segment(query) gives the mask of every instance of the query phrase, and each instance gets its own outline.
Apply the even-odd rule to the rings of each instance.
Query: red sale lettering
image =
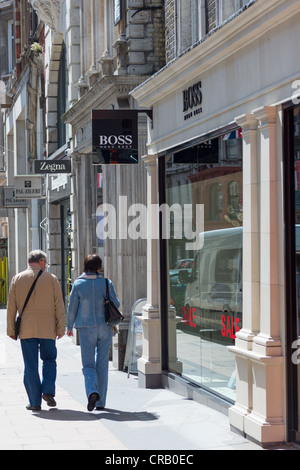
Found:
[[[189,306],[183,306],[182,310],[182,314],[184,319],[183,324],[189,324],[190,327],[196,328],[195,318],[196,316],[196,308],[192,308]]]
[[[238,325],[240,323],[240,319],[236,318],[235,321],[235,332],[236,334],[239,330],[240,332],[240,329]]]
[[[234,319],[233,317],[227,316],[224,313],[221,318],[221,323],[222,327],[221,328],[221,332],[223,337],[228,337],[232,339],[236,339],[236,333],[241,330],[240,329],[238,325],[240,321],[238,318]]]
[[[232,338],[231,330],[230,317],[227,317],[227,324],[226,333],[226,337],[228,337]]]
[[[226,327],[225,325],[226,319],[225,315],[222,315],[221,321],[222,325],[222,336],[225,337],[226,335]]]
[[[196,308],[193,308],[191,313],[190,324],[191,327],[196,328],[195,319]]]

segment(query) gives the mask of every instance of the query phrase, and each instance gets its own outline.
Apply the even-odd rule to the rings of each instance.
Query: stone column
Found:
[[[283,369],[284,363],[280,335],[279,226],[278,210],[280,203],[280,179],[277,169],[276,123],[277,111],[275,107],[263,107],[253,112],[254,118],[258,121],[257,150],[257,159],[255,158],[256,152],[247,152],[247,136],[249,132],[244,132],[244,157],[245,161],[244,176],[245,189],[244,214],[244,276],[244,329],[238,333],[235,347],[230,348],[237,356],[237,403],[230,411],[230,423],[252,438],[265,445],[285,441],[283,382]],[[258,173],[253,173],[249,181],[253,188],[247,188],[247,173],[249,169],[247,163],[250,157],[256,159]],[[259,214],[259,238],[254,229],[257,223],[257,214]],[[255,211],[254,201],[258,194],[258,203]],[[253,134],[252,149],[256,148]],[[258,186],[254,181],[258,174]],[[247,204],[252,200],[251,207]],[[256,186],[258,191],[254,191]]]
[[[258,122],[252,114],[247,114],[236,119],[237,124],[242,128],[243,136],[243,328],[236,335],[236,345],[230,349],[236,356],[237,378],[236,382],[237,392],[237,398],[235,406],[229,410],[230,424],[239,430],[244,431],[244,417],[250,413],[252,408],[252,388],[251,365],[249,354],[252,350],[253,339],[259,331],[260,311],[260,268],[259,264],[260,254],[259,225],[259,165],[257,151],[257,132]]]
[[[47,213],[47,241],[48,261],[50,265],[50,272],[56,276],[61,282],[61,231],[60,208],[60,204],[54,204],[48,203],[46,207]]]
[[[279,226],[278,209],[280,202],[280,195],[279,186],[280,176],[277,170],[277,156],[276,127],[277,111],[276,107],[262,107],[253,113],[259,122],[260,146],[260,251],[260,332],[253,340],[253,355],[252,374],[254,382],[253,391],[253,407],[251,412],[245,420],[245,432],[259,441],[266,444],[274,442],[282,442],[285,438],[285,428],[283,418],[284,407],[283,396],[283,368],[284,364],[280,333],[280,297],[279,292],[280,288],[279,263]]]
[[[159,263],[159,228],[158,211],[149,209],[158,205],[159,198],[158,193],[158,176],[157,159],[156,155],[149,155],[143,158],[146,165],[147,175],[147,202],[148,208],[147,219],[147,303],[143,309],[143,315],[141,318],[143,326],[143,356],[138,360],[139,382],[139,386],[147,388],[152,388],[159,387],[161,383],[161,324],[159,306],[159,282],[160,278]]]

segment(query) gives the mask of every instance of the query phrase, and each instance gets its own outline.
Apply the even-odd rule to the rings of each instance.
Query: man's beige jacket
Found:
[[[57,336],[63,336],[65,333],[65,308],[59,283],[57,277],[47,272],[43,272],[37,283],[23,314],[21,324],[20,335],[20,339],[29,339],[33,338],[46,339],[56,339]],[[39,266],[30,266],[28,269],[16,275],[11,282],[8,299],[7,316],[7,332],[8,336],[14,336],[14,327],[17,310],[20,314],[29,291],[36,277],[40,270]]]

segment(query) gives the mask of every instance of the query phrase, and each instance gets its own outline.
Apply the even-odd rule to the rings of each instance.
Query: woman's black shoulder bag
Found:
[[[108,279],[106,279],[106,287],[105,308],[105,319],[106,323],[113,327],[113,326],[117,326],[118,324],[124,320],[124,317],[119,311],[114,304],[109,298],[109,290]]]
[[[21,321],[23,313],[31,296],[32,293],[39,278],[43,273],[42,269],[38,274],[36,279],[31,287],[24,304],[21,314],[19,314],[15,322],[15,340],[18,340],[20,331]]]

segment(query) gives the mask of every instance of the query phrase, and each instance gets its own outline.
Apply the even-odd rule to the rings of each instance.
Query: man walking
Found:
[[[16,275],[11,282],[8,299],[7,316],[7,334],[10,338],[15,340],[15,321],[17,312],[21,313],[28,294],[35,280],[38,279],[23,313],[20,328],[20,335],[21,345],[24,362],[24,384],[29,400],[28,410],[35,411],[41,411],[42,397],[50,407],[56,407],[55,394],[55,386],[57,371],[56,361],[57,357],[56,341],[65,335],[65,308],[59,283],[55,276],[45,271],[47,261],[46,254],[39,250],[30,252],[28,260],[28,269]],[[42,383],[39,374],[39,352],[43,363],[42,374]]]

